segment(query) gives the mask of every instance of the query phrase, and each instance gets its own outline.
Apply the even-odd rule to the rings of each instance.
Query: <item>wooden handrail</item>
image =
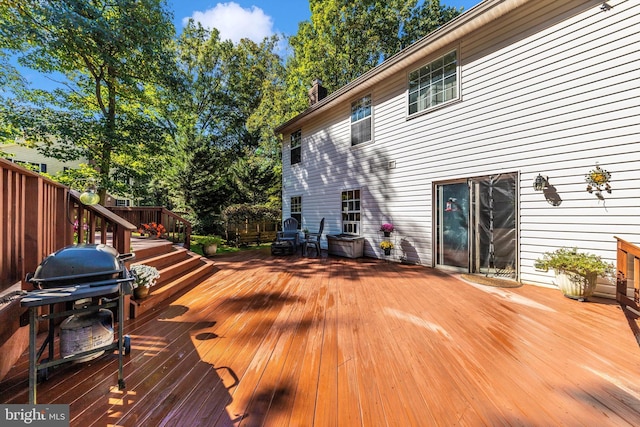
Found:
[[[130,240],[131,232],[137,230],[135,226],[101,206],[84,206],[79,200],[79,194],[65,186],[4,159],[0,159],[0,210],[2,214],[0,221],[0,293],[21,280],[23,289],[31,289],[25,281],[26,273],[33,272],[46,256],[64,247],[77,242],[110,244],[120,253],[130,253]]]
[[[640,247],[616,237],[617,241],[617,269],[616,292],[616,299],[621,305],[630,306],[636,310],[640,310]],[[629,279],[633,280],[633,299],[627,297],[628,283]]]
[[[182,243],[185,248],[190,249],[192,226],[189,221],[177,214],[163,207],[156,206],[154,207],[108,207],[109,210],[133,224],[139,227],[143,224],[147,224],[153,222],[163,225],[167,231],[166,235],[169,240],[178,243]]]

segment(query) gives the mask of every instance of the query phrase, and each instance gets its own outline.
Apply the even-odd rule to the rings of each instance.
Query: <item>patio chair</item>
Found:
[[[290,217],[283,221],[283,227],[282,231],[277,231],[276,241],[280,243],[281,242],[289,242],[293,247],[293,251],[296,252],[298,247],[300,244],[299,238],[298,221],[294,218]]]
[[[321,255],[321,243],[320,243],[324,227],[324,223],[325,219],[322,218],[319,229],[318,233],[307,233],[306,238],[303,249],[304,249],[304,255],[308,254],[309,247],[315,249],[317,257]]]

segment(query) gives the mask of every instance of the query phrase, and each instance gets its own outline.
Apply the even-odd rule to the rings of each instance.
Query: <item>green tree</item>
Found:
[[[447,22],[459,15],[463,10],[462,8],[458,9],[441,4],[439,0],[428,0],[413,9],[410,16],[403,24],[400,36],[400,46],[406,47],[435,30]]]
[[[132,159],[138,159],[138,166],[151,170],[158,167],[151,162],[144,162],[144,158],[156,160],[160,153],[166,152],[167,139],[163,128],[158,126],[158,118],[146,93],[149,85],[164,84],[172,73],[172,58],[166,46],[170,45],[174,32],[170,15],[163,0],[59,0],[53,1],[25,0],[4,2],[0,7],[0,16],[6,18],[0,34],[3,47],[20,52],[20,64],[44,73],[55,73],[64,77],[58,88],[50,91],[39,90],[19,91],[2,111],[5,119],[20,128],[26,141],[36,144],[43,153],[63,160],[87,157],[99,173],[100,194],[103,202],[107,190],[117,188],[114,170],[121,175],[131,175],[135,167]]]
[[[274,37],[258,43],[243,38],[236,46],[230,41],[220,41],[217,29],[209,30],[193,22],[189,22],[176,42],[176,53],[181,84],[163,95],[173,100],[165,104],[171,108],[165,112],[173,128],[177,143],[183,148],[184,156],[180,161],[183,166],[178,181],[184,193],[186,205],[192,208],[197,221],[205,226],[229,204],[245,202],[250,193],[240,188],[233,172],[235,164],[245,164],[243,158],[268,155],[271,162],[275,138],[268,128],[282,119],[273,107],[285,104],[275,100],[275,95],[283,93],[284,85],[281,77],[284,73],[280,58],[273,53],[278,40]],[[251,189],[263,194],[280,182],[278,163],[270,166],[278,175],[270,174],[270,179],[257,183],[270,188]]]

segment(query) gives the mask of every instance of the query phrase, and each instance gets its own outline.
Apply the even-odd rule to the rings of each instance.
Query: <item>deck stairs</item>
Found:
[[[129,316],[133,318],[160,305],[166,300],[185,290],[194,286],[202,281],[215,271],[214,262],[191,251],[181,246],[165,240],[158,240],[150,244],[132,238],[132,248],[135,254],[135,258],[130,265],[143,264],[155,267],[160,271],[160,277],[155,286],[151,287],[149,295],[142,299],[131,298]]]

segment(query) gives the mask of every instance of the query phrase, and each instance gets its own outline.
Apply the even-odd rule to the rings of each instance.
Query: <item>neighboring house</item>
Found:
[[[533,262],[545,252],[562,246],[577,247],[615,262],[616,236],[640,245],[640,2],[633,0],[486,0],[344,87],[323,98],[276,130],[283,135],[283,217],[300,217],[302,226],[313,230],[324,216],[326,234],[351,233],[365,237],[365,256],[382,257],[380,224],[390,222],[396,226],[390,238],[395,246],[391,259],[458,271],[493,273],[535,284],[553,286],[553,273],[537,271]],[[585,176],[598,166],[610,173],[610,194],[603,186],[600,198],[588,192]],[[600,281],[598,295],[613,295],[615,282]],[[309,98],[318,98],[317,84]],[[543,188],[534,190],[537,177]]]
[[[81,163],[87,164],[89,160],[83,159],[68,161],[63,161],[50,157],[46,157],[36,149],[15,143],[13,144],[6,144],[0,145],[0,151],[7,154],[6,159],[12,162],[25,166],[35,167],[35,171],[48,174],[53,176],[67,169],[73,169],[78,168]],[[105,206],[134,206],[133,202],[130,198],[108,195]]]

